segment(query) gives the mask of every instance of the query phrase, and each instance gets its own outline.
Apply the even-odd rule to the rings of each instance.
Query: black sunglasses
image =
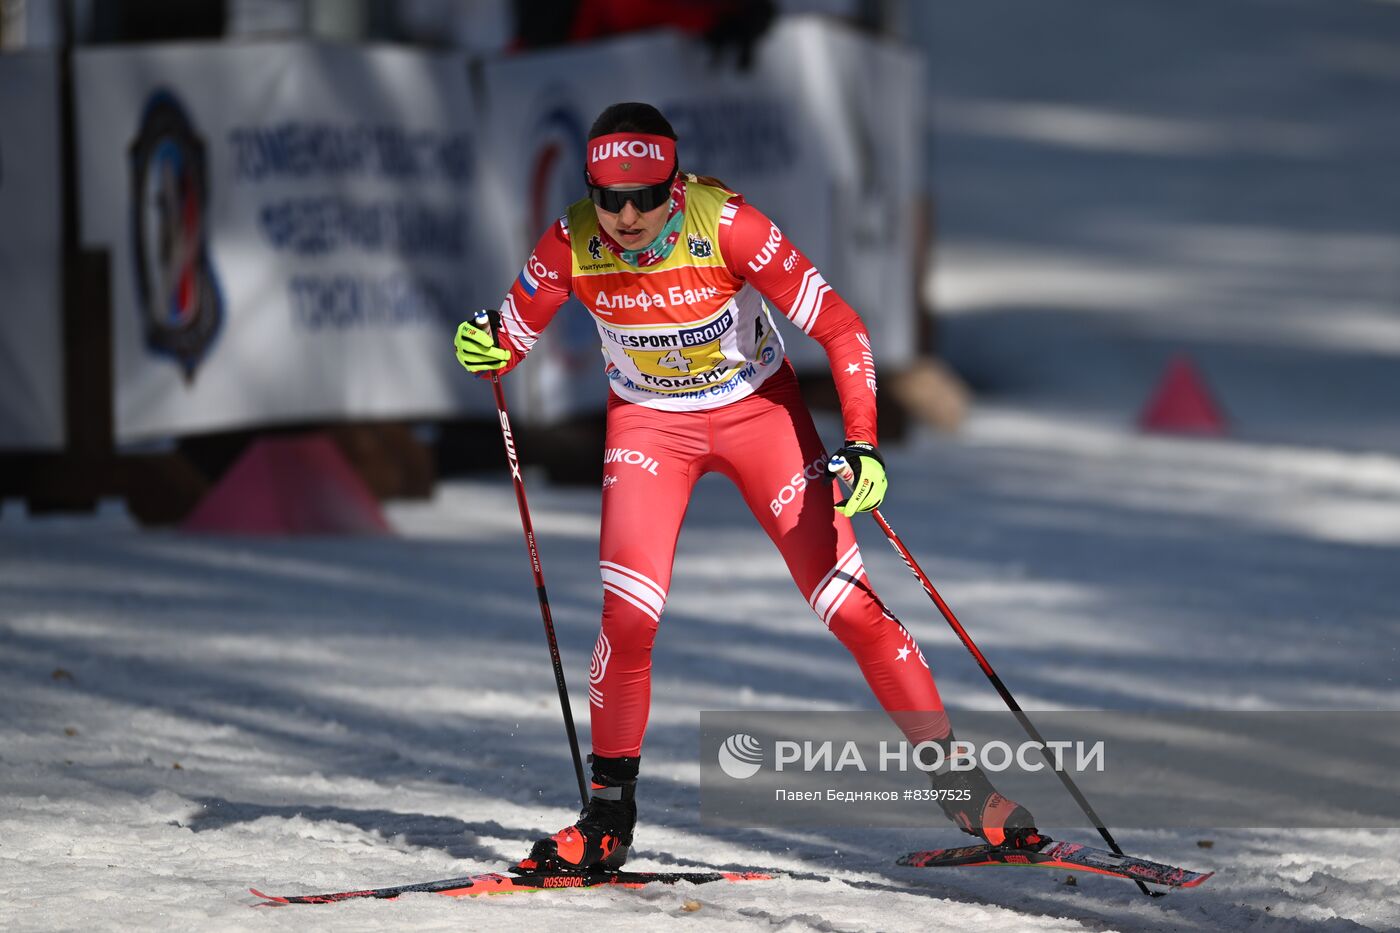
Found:
[[[632,202],[639,212],[646,213],[668,202],[672,185],[677,175],[677,168],[673,167],[671,174],[665,181],[651,186],[621,190],[596,186],[585,176],[590,197],[594,204],[609,213],[619,213],[628,201]]]

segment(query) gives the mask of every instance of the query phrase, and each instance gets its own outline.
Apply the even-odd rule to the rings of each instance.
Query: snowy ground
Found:
[[[986,0],[977,4],[916,5],[935,38],[930,102],[939,211],[938,294],[945,351],[982,391],[973,421],[956,437],[920,437],[892,454],[888,516],[1027,708],[1400,709],[1400,430],[1393,411],[1400,394],[1400,213],[1393,176],[1400,145],[1400,6],[1361,0],[1240,0],[1200,3]],[[696,819],[699,709],[868,709],[860,674],[788,583],[780,561],[722,479],[702,482],[686,528],[658,648],[637,866],[767,866],[829,877],[678,890],[565,892],[465,901],[430,896],[306,909],[252,909],[248,885],[287,894],[428,879],[497,868],[574,816],[573,780],[512,499],[504,476],[444,484],[435,502],[392,507],[398,537],[379,540],[216,540],[134,529],[118,511],[95,519],[20,521],[12,504],[0,517],[0,926],[7,930],[552,929],[589,923],[618,932],[684,926],[714,930],[1340,930],[1400,928],[1400,831],[1119,831],[1125,849],[1219,873],[1202,888],[1149,902],[1126,882],[1030,870],[923,871],[893,867],[895,854],[961,839],[932,814],[927,832],[718,832]],[[578,720],[586,729],[583,677],[597,624],[597,492],[551,488],[531,477],[531,500]],[[999,701],[870,521],[860,527],[872,580],[919,637],[953,708],[997,709]],[[1203,367],[1234,419],[1234,436],[1218,443],[1141,437],[1130,426],[1168,355],[1184,349]]]
[[[1148,0],[983,0],[972,4],[915,3],[919,31],[929,40],[931,150],[939,240],[933,289],[942,318],[943,350],[981,391],[1086,416],[1131,417],[1172,353],[1189,353],[1220,394],[1239,431],[1252,440],[1400,451],[1400,419],[1394,418],[1400,335],[1400,186],[1394,183],[1400,148],[1400,5],[1372,0],[1219,0],[1213,3]]]
[[[420,880],[494,868],[573,816],[573,782],[515,511],[503,478],[444,484],[436,501],[391,510],[401,536],[387,540],[223,540],[138,531],[115,515],[101,521],[0,522],[0,911],[6,929],[301,929],[309,922],[326,929],[552,928],[590,918],[615,930],[651,930],[675,922],[709,929],[884,930],[1040,929],[1305,930],[1385,929],[1400,921],[1399,832],[1120,832],[1131,851],[1220,872],[1203,888],[1150,902],[1125,882],[1025,870],[922,871],[891,866],[894,854],[958,838],[932,815],[928,832],[716,832],[696,819],[698,709],[868,708],[858,670],[808,611],[726,481],[704,480],[686,529],[656,659],[657,697],[648,741],[638,866],[765,866],[821,873],[832,878],[637,892],[564,892],[463,902],[431,895],[326,908],[251,910],[248,884],[288,893]],[[1027,708],[1367,708],[1394,707],[1400,531],[1400,458],[1143,438],[985,408],[958,439],[923,439],[895,454],[891,518]],[[574,678],[576,718],[587,723],[580,679],[597,625],[596,492],[536,486],[532,500],[562,648]],[[954,706],[993,709],[999,701],[870,522],[862,534],[873,579],[919,636]],[[724,588],[728,611],[714,612],[715,589]]]

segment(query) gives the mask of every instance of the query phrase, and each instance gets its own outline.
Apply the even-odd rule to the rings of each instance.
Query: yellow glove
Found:
[[[851,491],[847,498],[836,504],[837,511],[848,517],[875,509],[884,501],[888,485],[883,459],[874,444],[861,441],[848,440],[828,461],[828,470],[837,474],[848,484]]]
[[[490,324],[487,312],[480,312],[474,322],[464,322],[459,325],[454,342],[457,358],[463,367],[475,374],[505,369],[511,359],[510,351],[497,346],[489,328]]]

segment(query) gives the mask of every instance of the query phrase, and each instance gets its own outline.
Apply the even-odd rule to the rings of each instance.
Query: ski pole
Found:
[[[587,808],[589,796],[564,674],[542,571],[542,566],[526,498],[525,489],[499,374],[492,371],[490,376],[505,449],[512,478],[523,531],[538,595],[542,619],[550,654],[568,740],[583,806]],[[472,323],[485,330],[491,326],[489,315],[480,311]]]
[[[1066,772],[1056,767],[1045,741],[983,654],[917,563],[912,555],[877,508],[870,511],[894,548],[942,614],[1032,740],[1039,745],[1041,753],[1084,813],[1091,820],[1113,852],[1118,855],[1125,854],[1072,779]],[[849,486],[853,486],[854,472],[843,456],[834,456],[828,462],[828,470],[837,475]],[[1134,879],[1144,895],[1158,896],[1148,889],[1140,879]]]

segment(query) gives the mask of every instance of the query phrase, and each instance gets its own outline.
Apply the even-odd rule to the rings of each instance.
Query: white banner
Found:
[[[60,199],[57,74],[58,56],[44,51],[0,54],[0,450],[55,450],[64,446],[62,339]]]
[[[915,325],[913,236],[920,183],[922,124],[915,98],[921,79],[915,54],[818,18],[782,18],[760,47],[755,66],[749,73],[713,63],[707,46],[672,33],[651,33],[598,44],[503,58],[485,64],[483,124],[490,144],[483,162],[489,213],[502,233],[504,263],[491,270],[498,304],[538,236],[570,203],[583,195],[583,151],[589,124],[604,107],[620,100],[643,100],[658,106],[677,129],[682,168],[721,179],[774,219],[863,317],[872,334],[878,366],[897,368],[913,358]],[[600,407],[606,393],[595,330],[581,307],[571,302],[536,347],[530,362],[508,381],[522,409],[541,422]],[[783,334],[791,355],[807,373],[828,364],[819,345],[789,326]]]
[[[79,50],[76,61],[83,240],[111,251],[115,380],[115,431],[118,442],[252,425],[345,417],[439,417],[490,409],[490,394],[459,368],[451,349],[451,334],[472,309],[499,303],[495,281],[480,271],[501,266],[486,255],[496,246],[474,217],[481,202],[480,157],[463,60],[458,57],[388,48],[275,43],[241,45],[173,45]]]
[[[120,442],[262,424],[334,418],[445,417],[490,410],[490,394],[457,367],[449,345],[455,325],[478,307],[496,307],[540,231],[581,193],[581,155],[588,124],[603,107],[625,97],[653,100],[675,124],[686,169],[723,178],[775,219],[869,323],[879,365],[893,369],[912,358],[914,323],[912,235],[919,184],[918,61],[912,54],[818,18],[781,19],[748,73],[713,64],[705,45],[666,32],[488,62],[473,96],[462,57],[386,48],[297,44],[173,45],[79,50],[76,62],[83,241],[111,250],[116,438]],[[530,364],[509,381],[518,419],[538,423],[601,409],[606,395],[594,327],[580,306],[563,309]],[[807,372],[827,363],[817,344],[788,328],[789,352]]]
[[[918,356],[917,256],[915,239],[924,191],[924,116],[920,101],[924,81],[921,58],[910,49],[819,18],[802,18],[783,31],[791,67],[801,71],[802,110],[818,139],[818,153],[831,195],[830,253],[819,262],[825,277],[859,311],[870,329],[878,366],[896,371]]]

